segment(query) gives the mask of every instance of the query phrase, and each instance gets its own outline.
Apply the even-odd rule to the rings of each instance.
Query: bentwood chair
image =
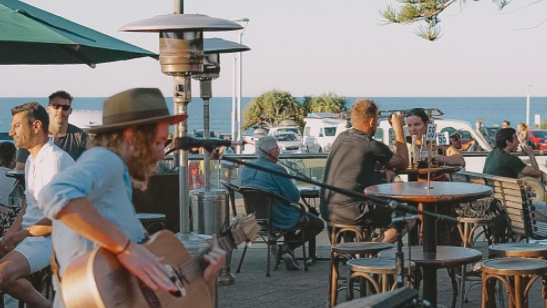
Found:
[[[305,207],[298,203],[294,203],[282,197],[263,190],[252,188],[241,187],[239,191],[243,196],[246,213],[255,215],[256,220],[260,227],[259,235],[267,246],[267,269],[266,276],[270,278],[270,246],[283,244],[289,242],[281,239],[287,232],[296,232],[300,231],[300,237],[299,241],[302,247],[305,272],[308,268],[306,253],[304,234],[302,231],[308,224],[306,217]],[[300,215],[297,224],[292,229],[280,229],[273,226],[272,217],[272,207],[274,199],[281,199],[300,209]],[[248,246],[245,246],[236,273],[240,272],[241,268]],[[280,254],[277,255],[276,259],[275,270],[279,264]]]

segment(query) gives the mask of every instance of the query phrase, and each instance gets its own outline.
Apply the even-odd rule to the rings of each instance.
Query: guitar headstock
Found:
[[[239,216],[235,218],[229,231],[233,240],[233,245],[236,246],[243,242],[250,241],[254,241],[256,238],[260,229],[260,228],[256,221],[254,214],[250,214],[246,216]]]

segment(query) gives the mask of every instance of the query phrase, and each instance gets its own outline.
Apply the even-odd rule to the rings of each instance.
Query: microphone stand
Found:
[[[447,221],[455,223],[459,223],[456,219],[452,217],[437,214],[426,211],[421,211],[415,208],[391,199],[385,199],[377,197],[369,196],[349,190],[333,186],[309,179],[305,177],[297,175],[291,175],[286,172],[283,172],[266,168],[257,164],[244,161],[228,156],[220,155],[213,153],[215,159],[230,161],[241,165],[283,177],[304,182],[340,193],[362,201],[372,201],[380,205],[391,208],[396,211],[404,212],[414,214],[421,214],[425,216],[428,216],[441,221]]]
[[[397,233],[397,251],[395,255],[396,269],[396,276],[397,288],[400,288],[404,286],[404,264],[403,241],[403,231],[407,225],[407,221],[412,220],[419,219],[418,215],[403,216],[401,212],[397,211],[398,217],[393,218],[392,222],[396,229]],[[407,276],[408,280],[411,276],[411,267],[409,265]],[[410,263],[411,257],[411,250],[409,245],[408,259]]]

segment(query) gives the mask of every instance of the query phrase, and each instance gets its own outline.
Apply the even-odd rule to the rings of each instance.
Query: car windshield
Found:
[[[532,131],[532,134],[535,136],[533,137],[540,138],[547,138],[547,130],[543,131]]]
[[[287,132],[294,133],[298,135],[300,134],[300,130],[299,132],[298,128],[282,128],[278,129],[278,132]]]
[[[336,127],[326,127],[324,128],[325,136],[335,136],[336,134]]]
[[[293,134],[281,134],[276,136],[279,142],[280,141],[294,141],[298,140],[298,136]]]

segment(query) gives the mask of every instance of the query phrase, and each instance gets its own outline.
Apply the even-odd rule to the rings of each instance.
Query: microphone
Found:
[[[228,146],[226,147],[233,146],[242,145],[246,142],[233,141],[229,140],[206,139],[208,140],[202,139],[198,139],[190,137],[178,137],[174,139],[175,144],[174,148],[167,152],[166,155],[176,150],[189,150],[192,148],[200,147],[204,148],[210,152],[211,152],[217,147],[224,146]]]

